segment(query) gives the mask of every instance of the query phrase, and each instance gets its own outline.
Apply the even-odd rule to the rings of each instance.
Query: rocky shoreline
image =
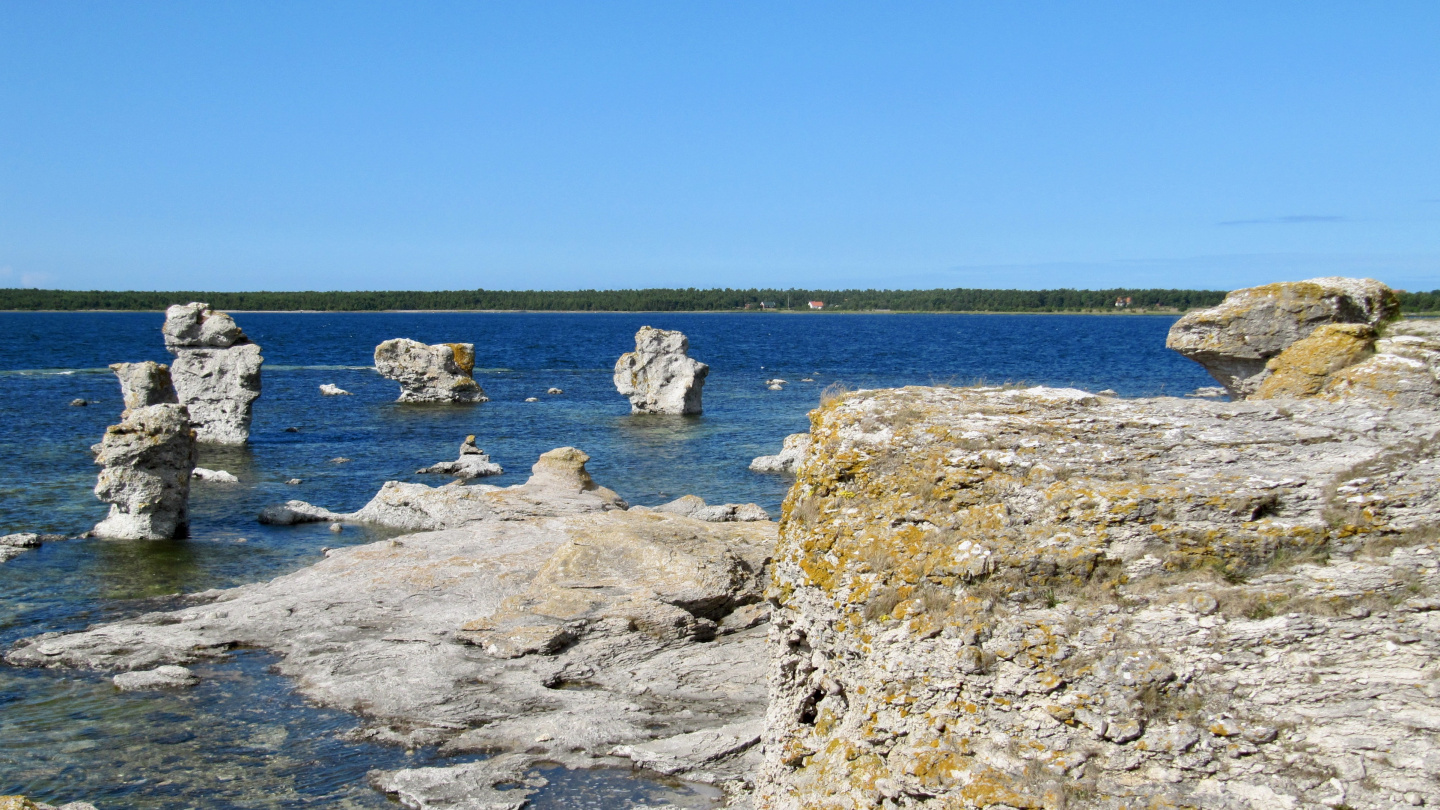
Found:
[[[1371,281],[1322,279],[1234,292],[1221,307],[1181,319],[1171,336],[1176,348],[1202,361],[1235,400],[1134,399],[1049,387],[922,387],[827,394],[805,432],[750,469],[796,476],[778,523],[755,504],[709,504],[693,495],[656,507],[634,507],[589,476],[586,453],[568,446],[542,454],[523,485],[386,483],[364,508],[342,514],[298,500],[265,509],[262,523],[364,522],[410,533],[328,552],[321,562],[272,581],[190,595],[181,609],[21,640],[4,655],[10,665],[109,671],[118,689],[184,688],[195,680],[185,665],[249,647],[268,649],[307,699],[359,715],[364,739],[491,757],[453,766],[371,772],[370,783],[410,808],[520,808],[540,783],[539,766],[634,767],[722,788],[729,808],[1265,808],[1382,810],[1435,803],[1440,769],[1440,327],[1396,320],[1392,292]],[[697,414],[707,366],[689,358],[684,334],[644,328],[614,374],[636,413]],[[482,402],[471,345],[388,341],[375,357],[420,357],[391,369],[406,402]],[[466,479],[499,471],[469,436],[456,459],[421,470]],[[129,423],[172,408],[178,442],[184,407],[136,396]],[[156,368],[121,372],[151,380]]]

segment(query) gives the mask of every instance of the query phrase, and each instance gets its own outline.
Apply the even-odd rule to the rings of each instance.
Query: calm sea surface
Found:
[[[52,543],[0,565],[0,649],[20,638],[165,608],[177,595],[271,578],[314,562],[325,545],[366,542],[382,535],[349,528],[337,538],[322,525],[267,528],[254,520],[262,505],[297,498],[338,510],[358,509],[387,479],[444,483],[448,478],[414,475],[419,466],[455,458],[460,441],[471,433],[507,473],[485,483],[518,484],[540,452],[568,444],[587,451],[594,479],[637,504],[657,504],[691,492],[711,502],[756,502],[777,514],[788,480],[747,471],[751,457],[776,452],[783,436],[804,429],[824,386],[838,381],[853,388],[1005,381],[1117,390],[1123,396],[1182,394],[1213,383],[1200,367],[1163,348],[1172,316],[399,313],[355,314],[239,313],[235,318],[264,354],[263,386],[248,448],[202,448],[200,465],[237,474],[240,485],[196,484],[192,490],[192,536],[183,542],[131,543],[78,540]],[[363,784],[366,770],[441,763],[437,754],[347,741],[354,717],[308,705],[257,651],[202,668],[203,684],[187,692],[119,693],[98,674],[0,668],[0,793],[121,808],[395,807]],[[88,451],[123,409],[109,362],[166,361],[158,313],[0,313],[0,533],[34,531],[79,534],[107,513],[91,492],[97,470]],[[645,324],[686,332],[693,357],[711,365],[701,417],[637,417],[610,382],[614,362]],[[393,337],[476,344],[478,379],[492,402],[473,406],[402,406],[393,402],[399,387],[370,370],[374,345]],[[709,795],[616,772],[552,773],[536,807],[709,806]],[[356,396],[321,397],[321,383],[335,383]],[[768,391],[763,381],[776,376],[791,381],[784,391]]]

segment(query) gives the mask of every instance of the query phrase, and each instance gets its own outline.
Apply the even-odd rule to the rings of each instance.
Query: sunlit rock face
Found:
[[[262,358],[259,346],[250,342],[229,314],[213,311],[207,303],[193,302],[168,308],[162,329],[166,347],[176,358],[168,370],[179,400],[188,411],[200,442],[222,444],[242,444],[248,441],[254,401],[260,396]]]
[[[1231,292],[1219,306],[1187,314],[1175,323],[1167,338],[1166,346],[1201,364],[1236,400],[1252,395],[1268,375],[1267,362],[1326,324],[1360,324],[1375,328],[1399,315],[1399,301],[1391,289],[1375,280],[1327,277],[1300,282],[1277,283]]]
[[[92,530],[97,536],[115,539],[168,539],[184,536],[187,530],[190,483],[197,457],[196,436],[185,408],[177,404],[158,404],[127,409],[120,423],[109,427],[102,441],[94,447],[97,463],[103,467],[94,491],[99,499],[110,504],[109,515]]]
[[[386,341],[377,346],[374,353],[375,368],[380,374],[399,383],[401,391],[398,401],[410,403],[482,403],[488,401],[485,392],[472,376],[475,359],[473,343],[447,343],[428,345],[409,339],[399,338]]]
[[[617,390],[631,401],[632,413],[670,414],[677,415],[702,413],[702,393],[709,366],[688,357],[688,339],[683,333],[644,326],[636,334],[636,349],[618,358],[613,377]]]
[[[1124,400],[1068,389],[908,388],[851,393],[812,413],[812,442],[785,502],[768,596],[773,605],[768,709],[756,807],[779,808],[1320,807],[1391,808],[1410,796],[1434,796],[1440,745],[1425,729],[1440,712],[1433,662],[1440,651],[1440,461],[1440,411],[1313,397],[1219,403],[1172,398]]]

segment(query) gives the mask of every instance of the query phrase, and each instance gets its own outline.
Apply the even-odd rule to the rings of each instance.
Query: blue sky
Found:
[[[0,0],[0,285],[92,289],[556,289],[664,286],[927,287],[1228,287],[1329,274],[1369,275],[1410,290],[1440,288],[1440,2],[1096,3],[642,3],[84,2]]]

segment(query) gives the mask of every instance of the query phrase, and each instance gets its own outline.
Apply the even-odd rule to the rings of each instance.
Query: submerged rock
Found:
[[[188,411],[199,441],[220,444],[244,444],[248,439],[254,400],[260,396],[262,357],[258,346],[250,342],[228,314],[213,311],[207,303],[193,302],[168,308],[163,329],[166,347],[176,358],[169,371],[179,401]]]
[[[1277,283],[1230,292],[1219,306],[1186,314],[1171,327],[1166,346],[1199,363],[1238,400],[1253,395],[1268,374],[1267,362],[1324,324],[1360,324],[1375,328],[1399,315],[1398,299],[1391,289],[1375,280],[1331,277],[1298,282]]]
[[[196,684],[200,681],[188,668],[176,665],[164,665],[148,670],[123,672],[113,676],[112,681],[116,687],[122,691],[134,691],[188,687]]]
[[[702,410],[702,392],[709,366],[688,357],[688,340],[683,333],[644,326],[635,334],[636,350],[622,355],[616,363],[613,379],[618,391],[630,399],[633,413],[678,414],[700,414]]]
[[[318,387],[323,396],[343,396],[352,395],[352,393],[340,388],[336,385],[332,384],[322,384]]]
[[[121,422],[108,428],[101,443],[92,448],[96,453],[95,463],[103,467],[94,491],[99,499],[111,504],[109,515],[93,529],[96,536],[117,539],[166,539],[184,536],[187,530],[190,481],[197,457],[196,436],[185,407],[177,404],[158,404],[126,410]]]
[[[451,343],[428,345],[409,339],[399,338],[382,342],[375,348],[374,361],[378,373],[399,383],[401,388],[400,402],[417,403],[467,403],[488,401],[488,397],[472,376],[475,357],[472,343]]]
[[[783,441],[781,452],[776,455],[755,457],[749,465],[750,470],[760,472],[793,474],[809,449],[811,442],[810,433],[798,433],[787,436]]]
[[[452,475],[461,480],[465,480],[502,474],[503,468],[491,461],[490,457],[476,445],[475,435],[469,435],[462,443],[459,457],[456,461],[442,462],[417,470],[417,474],[445,474]]]
[[[821,807],[1059,807],[1082,796],[1084,807],[1391,807],[1404,792],[1423,792],[1432,782],[1411,763],[1440,761],[1440,744],[1417,725],[1440,716],[1440,691],[1428,667],[1440,653],[1440,541],[1440,410],[1318,398],[1232,402],[1099,398],[1078,391],[916,388],[843,395],[812,413],[813,444],[791,489],[767,594],[774,603],[768,712],[755,806],[775,810]],[[1361,738],[1366,751],[1386,751],[1384,759],[1357,756]]]
[[[173,385],[168,366],[150,361],[136,363],[116,363],[109,366],[119,380],[125,409],[180,402],[177,393]]]

